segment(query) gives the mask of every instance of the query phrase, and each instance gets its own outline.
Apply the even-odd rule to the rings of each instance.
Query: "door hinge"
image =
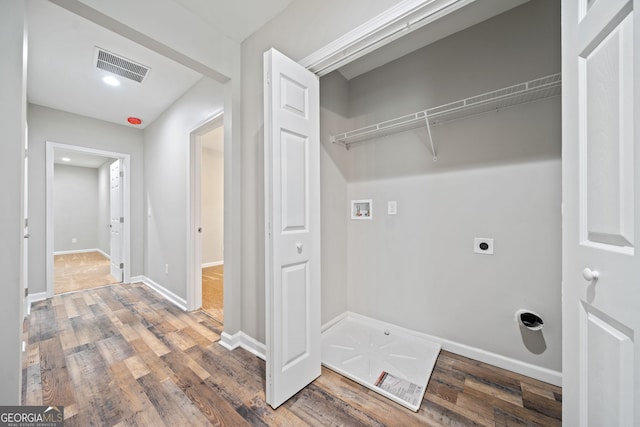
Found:
[[[266,81],[267,79],[267,84],[270,85],[271,83],[271,73],[269,72],[267,72]]]
[[[125,220],[124,217],[120,217],[120,223],[124,223]]]
[[[124,263],[120,263],[119,268],[122,269],[124,268]]]
[[[120,171],[119,174],[119,175],[122,179],[124,176],[124,171]]]
[[[28,227],[29,222],[27,217],[26,219],[25,217],[25,221],[24,226],[25,228]]]
[[[25,288],[25,297],[28,297],[29,293],[28,292],[28,288]]]

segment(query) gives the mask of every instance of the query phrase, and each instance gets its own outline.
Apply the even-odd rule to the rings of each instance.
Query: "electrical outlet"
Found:
[[[397,202],[395,201],[388,201],[388,215],[396,215],[397,213]]]
[[[481,254],[490,255],[494,255],[494,238],[474,238],[474,253]]]
[[[71,243],[77,243],[77,237],[76,239],[75,237],[71,239]]]

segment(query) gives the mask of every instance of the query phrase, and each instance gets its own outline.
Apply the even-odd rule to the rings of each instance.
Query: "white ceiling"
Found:
[[[196,14],[215,27],[229,38],[239,43],[255,32],[285,9],[294,0],[173,0],[185,8]]]
[[[138,128],[145,128],[200,79],[202,75],[62,8],[48,1],[40,0],[28,0],[29,55],[28,59],[27,94],[29,102],[56,109],[128,126],[127,118],[131,116],[140,118],[143,122]],[[217,27],[225,36],[240,42],[283,10],[293,0],[173,0]],[[102,77],[110,73],[95,68],[94,57],[96,46],[151,68],[147,78],[141,83],[122,78],[120,87],[110,87],[102,82]]]
[[[91,168],[98,168],[103,165],[107,161],[114,161],[114,159],[73,150],[68,150],[56,148],[54,152],[54,163],[71,166]],[[70,160],[61,160],[64,158],[68,158]]]
[[[27,86],[28,100],[32,103],[128,126],[127,117],[132,116],[142,118],[141,128],[152,122],[170,105],[203,76],[191,70],[47,1],[29,0],[28,6],[29,49]],[[120,87],[112,87],[102,83],[102,77],[110,73],[95,68],[94,57],[95,45],[152,68],[143,84],[122,78]]]

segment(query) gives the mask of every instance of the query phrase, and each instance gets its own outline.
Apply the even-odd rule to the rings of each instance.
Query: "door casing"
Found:
[[[187,192],[189,196],[187,230],[187,311],[198,310],[202,305],[202,235],[198,230],[201,226],[201,154],[202,148],[201,137],[212,130],[223,125],[224,115],[222,111],[216,113],[194,128],[190,133],[188,164],[189,178]],[[223,281],[223,294],[227,293],[228,280]],[[227,253],[225,248],[224,257],[226,261]],[[226,233],[226,227],[223,227],[222,231]],[[227,168],[225,156],[225,170]],[[226,221],[226,208],[225,210],[225,223]],[[227,188],[225,183],[225,193]]]
[[[123,283],[129,283],[131,279],[131,245],[130,241],[131,231],[130,187],[131,163],[129,154],[115,152],[65,144],[46,140],[46,259],[46,298],[52,297],[54,293],[54,217],[53,209],[54,187],[54,155],[56,149],[60,149],[109,158],[121,159],[124,165],[125,175],[123,189],[123,214],[124,218],[123,237],[123,251],[124,273]]]

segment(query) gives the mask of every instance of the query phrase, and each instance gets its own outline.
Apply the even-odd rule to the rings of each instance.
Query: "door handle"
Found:
[[[204,228],[200,227],[197,229],[198,233],[202,233],[203,229]]]
[[[595,270],[592,270],[588,268],[585,268],[582,273],[584,279],[589,282],[593,281],[597,281],[599,278],[599,272]]]
[[[298,252],[298,253],[302,253],[303,245],[302,243],[298,243],[296,244],[296,248]]]

